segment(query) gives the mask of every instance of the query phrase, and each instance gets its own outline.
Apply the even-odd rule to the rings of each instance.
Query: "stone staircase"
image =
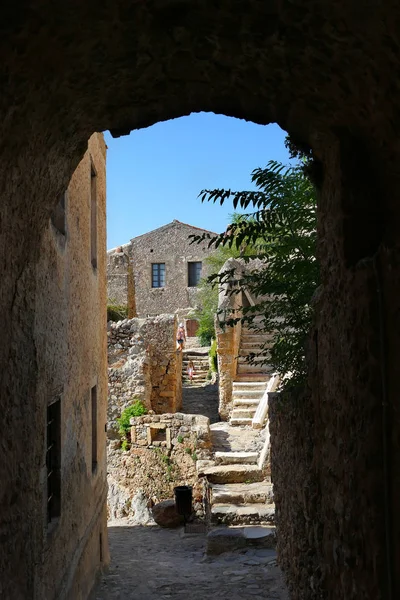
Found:
[[[232,392],[233,407],[230,420],[231,426],[245,425],[251,426],[256,411],[260,401],[262,398],[266,389],[268,377],[264,377],[265,381],[245,381],[244,378],[238,381],[234,381]]]
[[[267,356],[267,351],[261,347],[266,343],[267,345],[271,340],[271,334],[244,326],[243,325],[241,333],[240,347],[238,361],[237,374],[240,376],[249,376],[247,375],[258,376],[259,378],[271,376],[272,372],[272,368],[267,364],[262,364]],[[259,356],[255,356],[252,362],[248,362],[248,357],[253,354],[258,354],[263,353]],[[260,317],[256,317],[255,324],[260,323]]]
[[[211,520],[212,524],[229,526],[248,525],[258,525],[269,527],[267,532],[267,547],[271,547],[271,536],[275,533],[270,527],[274,520],[274,510],[271,479],[263,464],[265,455],[265,446],[268,442],[264,430],[255,430],[244,427],[232,426],[226,422],[211,424],[211,431],[214,454],[214,461],[207,461],[206,465],[198,464],[198,473],[206,476],[210,486]]]
[[[209,358],[208,353],[210,349],[209,347],[184,347],[182,360],[182,380],[184,385],[190,385],[201,386],[207,383],[207,376],[209,369]],[[190,360],[192,360],[194,364],[195,370],[193,378],[193,382],[191,385],[187,372],[187,366]]]

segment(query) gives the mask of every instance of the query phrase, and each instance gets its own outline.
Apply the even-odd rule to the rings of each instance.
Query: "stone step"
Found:
[[[229,465],[230,464],[256,464],[258,459],[258,452],[246,452],[215,452],[214,456],[216,465],[221,464]]]
[[[251,388],[243,389],[245,390],[240,389],[238,390],[236,386],[233,386],[232,396],[235,400],[235,398],[240,398],[253,399],[262,397],[266,389],[266,385],[265,385],[261,388],[255,389]]]
[[[271,549],[275,548],[276,540],[275,527],[271,526],[256,526],[236,527],[221,526],[213,529],[207,534],[206,543],[206,553],[209,555],[218,555],[224,552],[229,552],[248,547]]]
[[[251,408],[251,407],[247,408],[233,408],[231,415],[230,421],[234,420],[243,419],[250,419],[252,420],[254,416],[256,411],[256,407]]]
[[[263,355],[255,356],[250,359],[246,356],[238,356],[238,363],[243,364],[251,364],[264,362],[266,361],[268,357],[266,357],[264,353]]]
[[[219,504],[236,504],[234,505],[245,504],[247,505],[252,503],[261,504],[271,504],[273,501],[273,487],[269,477],[261,482],[249,483],[214,484],[211,485],[212,493],[212,503]]]
[[[233,406],[234,408],[253,407],[257,407],[260,401],[261,397],[255,398],[241,398],[235,397],[233,400]]]
[[[264,350],[258,349],[254,349],[250,347],[245,347],[247,348],[240,348],[239,353],[239,358],[248,356],[251,354],[259,354],[259,352],[262,352],[263,357],[268,357],[268,353]]]
[[[238,383],[249,383],[262,382],[267,383],[270,379],[271,378],[269,374],[261,373],[237,373],[235,376],[235,384]]]
[[[244,333],[242,329],[241,337],[241,341],[248,341],[257,340],[269,341],[273,340],[271,335],[264,332],[257,332],[251,331],[253,332],[244,331]]]
[[[273,504],[267,505],[263,503],[243,504],[239,505],[231,504],[218,504],[213,504],[211,511],[211,519],[214,523],[230,525],[253,524],[260,524],[261,522],[274,523],[275,513],[275,507]]]
[[[256,464],[238,464],[236,465],[220,465],[213,467],[208,467],[203,470],[202,474],[206,475],[208,479],[211,483],[239,483],[259,481],[263,481],[263,474]]]
[[[273,373],[272,367],[268,365],[262,365],[256,364],[254,365],[247,363],[243,364],[238,364],[237,371],[238,374],[250,373],[271,374]]]
[[[240,418],[231,418],[230,421],[230,425],[233,426],[251,426],[252,424],[252,418],[250,417],[242,417]]]

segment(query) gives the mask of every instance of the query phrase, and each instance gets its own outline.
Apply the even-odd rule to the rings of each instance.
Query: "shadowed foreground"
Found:
[[[188,598],[192,600],[202,600],[213,597],[222,600],[241,600],[246,597],[256,600],[287,600],[287,594],[279,568],[275,565],[275,551],[264,549],[250,549],[223,554],[215,557],[205,557],[205,535],[184,535],[183,529],[173,530],[163,529],[159,527],[129,527],[122,523],[109,527],[109,535],[111,562],[109,572],[103,576],[92,596],[92,600],[113,600],[125,598],[131,600],[151,600],[156,597],[160,600],[182,600]]]

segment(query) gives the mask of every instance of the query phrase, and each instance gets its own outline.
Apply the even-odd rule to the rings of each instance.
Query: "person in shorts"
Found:
[[[180,323],[178,327],[177,335],[176,339],[177,343],[177,349],[182,352],[186,338],[184,327],[183,323]]]

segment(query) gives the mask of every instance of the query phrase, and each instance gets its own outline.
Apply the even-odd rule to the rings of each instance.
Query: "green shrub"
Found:
[[[125,451],[129,450],[130,446],[130,445],[127,439],[125,439],[122,441],[121,448],[124,452]]]
[[[119,432],[122,436],[126,436],[130,430],[130,418],[139,416],[143,415],[147,413],[146,409],[142,402],[137,398],[134,403],[123,410],[120,418],[116,418],[119,426]]]
[[[112,321],[117,322],[126,319],[128,316],[128,307],[124,305],[108,304],[107,307],[107,321]]]
[[[182,435],[178,435],[177,441],[179,442],[177,443],[183,443],[184,439]]]

